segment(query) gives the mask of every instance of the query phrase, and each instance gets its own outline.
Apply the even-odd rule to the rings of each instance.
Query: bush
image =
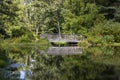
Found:
[[[19,37],[23,35],[28,32],[30,32],[24,27],[19,28],[21,29],[17,28],[19,29],[13,29],[12,32],[12,37]]]
[[[92,44],[93,46],[99,44],[103,44],[104,42],[103,37],[101,36],[91,36],[87,38],[87,40],[90,44],[91,42],[91,46]]]
[[[86,40],[80,42],[77,44],[81,47],[86,47],[90,46],[89,42]]]
[[[120,42],[120,35],[119,37],[120,33],[120,23],[111,21],[105,21],[102,23],[100,23],[94,26],[92,30],[92,33],[93,35],[100,34],[103,36],[104,36],[104,41],[106,38],[106,42],[114,42],[112,41],[116,42]],[[114,40],[113,41],[113,39],[114,39]]]
[[[112,35],[108,35],[104,36],[104,39],[106,43],[110,43],[114,42],[114,36]]]

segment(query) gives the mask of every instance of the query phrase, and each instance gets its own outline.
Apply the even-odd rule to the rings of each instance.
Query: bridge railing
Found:
[[[52,40],[56,39],[59,40],[63,39],[76,40],[83,40],[83,36],[82,35],[70,34],[64,34],[60,35],[56,34],[40,34],[40,37],[45,38],[49,39],[47,40]]]

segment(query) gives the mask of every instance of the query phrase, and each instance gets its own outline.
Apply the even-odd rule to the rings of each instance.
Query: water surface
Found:
[[[40,48],[34,46],[30,47],[22,46],[24,47],[16,47],[8,49],[0,49],[0,73],[0,80],[19,80],[21,70],[25,69],[26,74],[25,78],[28,80],[120,80],[120,47],[91,47],[87,49],[84,49],[76,46],[64,47],[49,47],[49,48],[45,50],[41,50]],[[9,66],[12,64],[24,64],[24,66],[12,67]]]

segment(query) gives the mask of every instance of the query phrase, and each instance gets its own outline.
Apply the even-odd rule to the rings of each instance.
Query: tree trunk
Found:
[[[39,33],[39,28],[36,24],[36,21],[35,24],[35,32],[37,36]]]
[[[36,35],[40,34],[39,33],[39,27],[37,27],[36,30]]]
[[[61,33],[60,24],[58,20],[58,29],[59,39],[63,38],[61,37]]]

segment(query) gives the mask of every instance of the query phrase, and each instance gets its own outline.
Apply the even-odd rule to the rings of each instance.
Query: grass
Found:
[[[55,42],[52,44],[59,45],[67,45],[67,42]]]

